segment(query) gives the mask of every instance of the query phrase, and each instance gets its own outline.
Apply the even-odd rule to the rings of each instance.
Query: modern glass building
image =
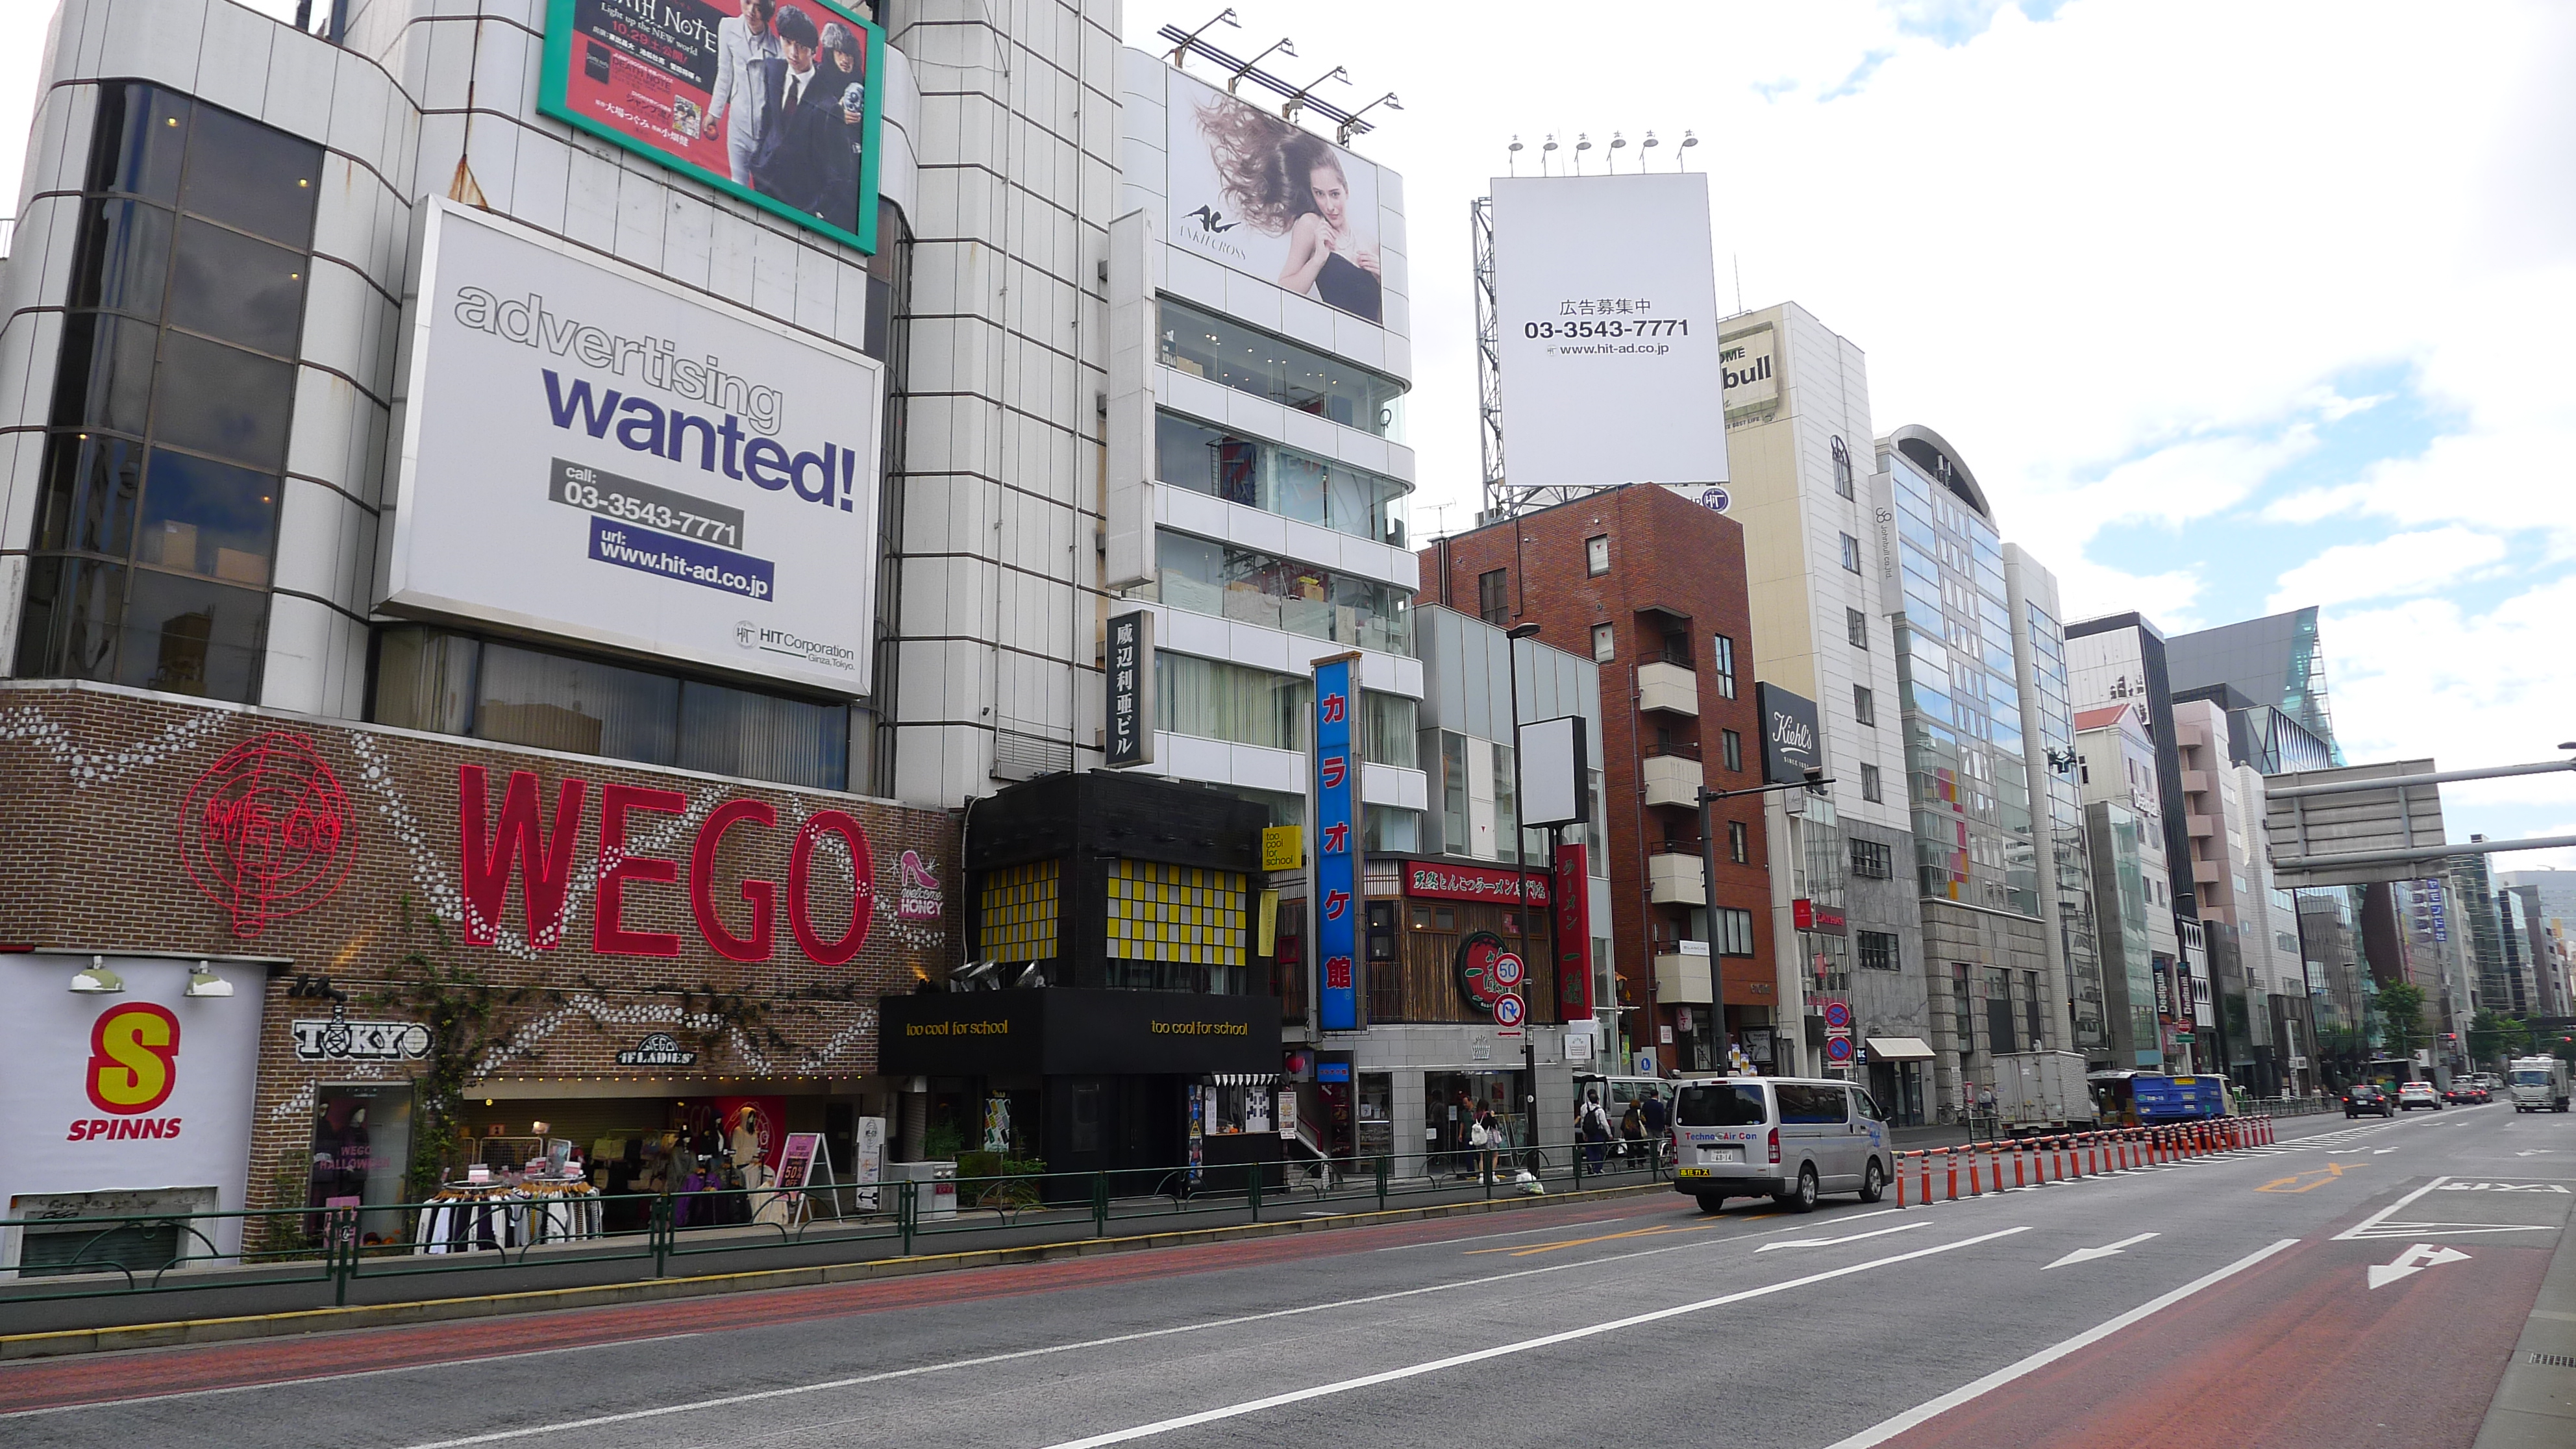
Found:
[[[2346,763],[2333,732],[2317,606],[2309,607],[2173,637],[2165,641],[2166,666],[2172,691],[2178,696],[2216,684],[2229,684],[2257,703],[2273,705],[2327,746],[2334,766]]]

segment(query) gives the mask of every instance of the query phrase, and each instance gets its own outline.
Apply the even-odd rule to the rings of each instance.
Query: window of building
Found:
[[[1748,957],[1755,955],[1753,915],[1751,911],[1731,908],[1717,908],[1712,913],[1715,938],[1711,948],[1721,956]]]
[[[1506,627],[1509,622],[1507,570],[1497,569],[1480,574],[1478,580],[1478,605],[1480,618],[1487,624],[1496,627]]]
[[[1847,638],[1851,645],[1865,650],[1868,646],[1868,637],[1866,615],[1860,610],[1847,607]]]
[[[1615,630],[1613,625],[1605,623],[1596,625],[1592,628],[1591,635],[1593,659],[1597,662],[1612,662],[1615,658]]]
[[[1740,865],[1749,864],[1749,829],[1744,822],[1730,821],[1727,826],[1729,859],[1732,863]]]
[[[1160,300],[1159,362],[1176,370],[1380,437],[1401,438],[1404,383],[1167,297]]]
[[[1154,654],[1156,730],[1286,751],[1301,748],[1304,721],[1312,699],[1310,679],[1160,649]],[[1408,697],[1363,690],[1357,735],[1365,761],[1415,769],[1417,757],[1418,704]]]
[[[141,82],[101,86],[43,451],[16,661],[21,676],[85,678],[238,702],[257,701],[322,149],[232,113]]]
[[[1900,968],[1898,938],[1895,934],[1863,930],[1856,932],[1856,952],[1859,968],[1867,970],[1896,971]]]
[[[1440,733],[1440,765],[1442,777],[1442,849],[1447,854],[1467,856],[1474,853],[1469,824],[1469,782],[1465,735],[1445,730]]]
[[[1737,685],[1732,640],[1729,636],[1717,635],[1714,639],[1714,665],[1717,688],[1720,698],[1731,699],[1737,698]]]
[[[1865,764],[1861,765],[1861,785],[1862,797],[1865,801],[1874,802],[1882,801],[1883,795],[1883,788],[1880,768],[1874,765]]]
[[[1892,879],[1892,851],[1886,843],[1853,838],[1849,843],[1851,873],[1856,876],[1874,879]]]
[[[1853,689],[1853,700],[1854,716],[1857,722],[1866,726],[1875,726],[1874,694],[1868,687],[1855,685]]]
[[[1854,468],[1848,449],[1841,436],[1833,436],[1830,441],[1830,452],[1833,468],[1835,488],[1838,495],[1847,499],[1855,498]]]
[[[1841,564],[1845,570],[1857,574],[1861,572],[1859,540],[1850,534],[1845,533],[1840,535]]]
[[[1168,530],[1158,532],[1158,574],[1153,596],[1166,605],[1335,642],[1397,653],[1411,652],[1410,591],[1369,579]]]
[[[385,725],[824,789],[849,789],[850,706],[761,691],[567,653],[502,643],[429,627],[400,626],[378,632],[373,720]]]
[[[1156,475],[1160,481],[1231,502],[1401,547],[1406,544],[1405,507],[1409,486],[1395,480],[1169,412],[1157,412]]]
[[[1608,535],[1596,535],[1585,539],[1585,556],[1588,575],[1597,577],[1606,574],[1611,566]]]
[[[1741,772],[1743,765],[1741,735],[1734,729],[1721,730],[1722,758],[1724,768],[1731,772]]]

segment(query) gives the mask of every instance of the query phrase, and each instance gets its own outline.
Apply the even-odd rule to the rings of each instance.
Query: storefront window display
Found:
[[[1426,1072],[1426,1116],[1424,1149],[1429,1156],[1430,1173],[1471,1173],[1478,1167],[1470,1147],[1470,1131],[1480,1113],[1490,1112],[1506,1134],[1506,1141],[1513,1150],[1527,1145],[1526,1104],[1529,1096],[1526,1075],[1519,1071]]]
[[[1394,1096],[1392,1075],[1388,1073],[1359,1073],[1354,1099],[1357,1154],[1363,1159],[1391,1154],[1394,1149]]]
[[[314,1209],[352,1208],[383,1209],[404,1201],[404,1181],[410,1158],[412,1091],[408,1085],[368,1084],[317,1087],[307,1202]],[[358,1228],[363,1245],[398,1241],[405,1235],[400,1213],[367,1210],[360,1215]],[[318,1214],[307,1219],[307,1237],[319,1237],[321,1222]]]

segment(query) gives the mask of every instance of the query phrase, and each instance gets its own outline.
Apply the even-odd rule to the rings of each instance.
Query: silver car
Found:
[[[1810,1210],[1823,1193],[1855,1191],[1863,1202],[1878,1202],[1894,1170],[1889,1122],[1869,1093],[1841,1080],[1749,1077],[1682,1083],[1674,1106],[1675,1189],[1696,1198],[1704,1211],[1718,1211],[1728,1197],[1768,1196],[1798,1211]]]

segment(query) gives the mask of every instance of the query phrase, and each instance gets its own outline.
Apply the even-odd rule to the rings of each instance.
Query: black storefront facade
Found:
[[[1118,1172],[1118,1192],[1241,1188],[1247,1163],[1279,1163],[1285,1140],[1278,1102],[1281,1016],[1262,939],[1261,806],[1198,785],[1099,771],[1041,777],[975,802],[967,816],[963,857],[967,963],[950,978],[881,1002],[880,1069],[908,1088],[923,1125],[904,1124],[905,1155],[934,1157],[961,1146],[1044,1163],[1047,1174]]]

